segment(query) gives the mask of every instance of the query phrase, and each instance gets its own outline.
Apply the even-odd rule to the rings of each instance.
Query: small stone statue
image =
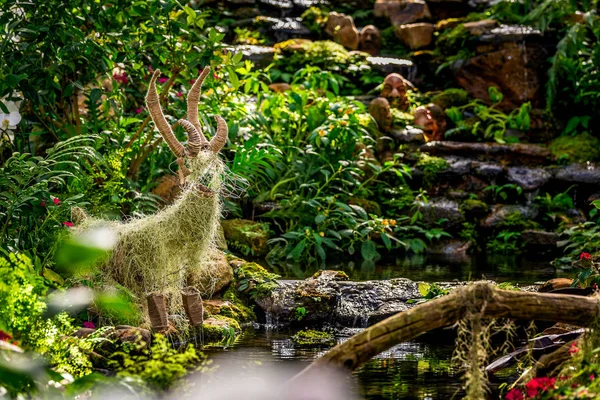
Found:
[[[359,49],[363,51],[368,53],[373,56],[379,54],[382,44],[381,36],[379,30],[373,25],[368,25],[363,28],[360,32],[359,37]]]
[[[438,105],[431,103],[425,106],[421,106],[414,110],[414,122],[416,126],[420,127],[423,131],[426,142],[437,141],[443,140],[446,127],[446,117],[444,112]]]
[[[329,13],[327,23],[324,31],[335,40],[334,41],[342,45],[346,48],[352,50],[358,49],[359,40],[358,31],[351,16],[334,12]]]
[[[392,107],[397,108],[403,111],[407,109],[408,105],[406,97],[407,85],[407,81],[399,74],[395,73],[391,73],[384,79],[383,86],[381,94],[382,97],[386,98]]]
[[[378,97],[371,101],[369,105],[369,113],[374,119],[377,123],[380,131],[384,132],[388,132],[391,128],[392,124],[392,116],[391,112],[390,105],[387,99],[383,97]]]

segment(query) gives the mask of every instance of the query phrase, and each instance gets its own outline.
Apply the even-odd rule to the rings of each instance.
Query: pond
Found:
[[[367,400],[390,400],[395,399],[417,400],[462,398],[460,373],[451,363],[455,335],[453,329],[435,331],[412,341],[403,343],[379,355],[354,373],[353,380],[356,394]],[[508,281],[524,285],[531,284],[566,275],[550,265],[549,261],[483,256],[472,259],[454,260],[419,257],[393,260],[379,264],[342,263],[326,266],[330,269],[344,270],[354,280],[387,279],[401,277],[427,282],[440,281],[490,279],[499,283]],[[298,372],[329,349],[296,346],[291,338],[295,331],[257,325],[246,329],[240,338],[230,348],[212,348],[207,351],[215,366],[221,369],[233,365],[248,373],[259,373],[264,369],[286,367],[289,377]],[[291,266],[268,266],[269,270],[278,273],[285,279],[301,279],[310,276],[320,268],[302,268]],[[336,332],[337,344],[360,330],[346,328]]]

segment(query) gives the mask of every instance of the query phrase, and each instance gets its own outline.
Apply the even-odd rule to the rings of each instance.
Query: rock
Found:
[[[470,13],[476,10],[476,9],[472,1],[456,0],[426,0],[433,20],[440,21],[438,20],[455,19],[467,16]]]
[[[233,271],[224,253],[220,251],[216,251],[204,262],[201,268],[196,268],[188,270],[187,285],[195,287],[199,290],[202,297],[207,298],[221,291],[233,281]]]
[[[538,213],[537,209],[529,206],[517,205],[496,205],[486,219],[481,222],[481,225],[486,228],[492,228],[497,226],[503,222],[510,215],[515,213],[519,213],[523,219],[527,220],[531,220],[537,217]]]
[[[425,146],[421,147],[421,151],[433,154],[447,154],[460,155],[470,157],[479,156],[483,158],[488,162],[490,158],[494,158],[505,161],[516,161],[521,165],[528,162],[534,164],[539,164],[549,160],[551,153],[546,147],[532,144],[510,144],[488,143],[474,143],[446,141],[429,142]]]
[[[208,341],[221,341],[228,338],[229,332],[232,328],[235,333],[239,333],[241,329],[238,323],[234,320],[230,318],[224,317],[212,317],[203,321],[202,328],[204,339]]]
[[[513,109],[526,102],[530,102],[534,108],[543,107],[546,70],[544,66],[548,53],[540,42],[541,33],[530,28],[500,26],[478,37],[479,44],[476,48],[476,55],[455,65],[455,75],[458,83],[473,96],[491,104],[488,88],[494,85],[503,95],[503,100],[499,105],[505,109]]]
[[[269,226],[265,223],[260,223],[248,220],[241,219],[223,220],[222,222],[223,230],[229,246],[235,248],[248,255],[260,256],[265,254],[268,250],[267,242],[269,238]]]
[[[498,26],[498,21],[489,19],[485,19],[483,20],[468,22],[463,24],[464,28],[468,30],[471,35],[476,36],[480,36],[485,33],[489,33],[492,29]]]
[[[391,136],[399,143],[415,143],[420,144],[425,143],[424,135],[422,130],[413,128],[409,128],[401,130],[391,130]]]
[[[273,91],[277,93],[282,93],[291,90],[291,88],[290,84],[286,83],[273,83],[267,86]]]
[[[557,180],[569,183],[600,185],[600,167],[599,167],[592,163],[586,164],[573,164],[561,169],[556,173],[555,177]]]
[[[275,52],[274,48],[266,46],[248,45],[238,45],[232,47],[232,52],[241,52],[243,55],[243,59],[246,59],[254,63],[257,68],[264,68],[271,64],[273,60]]]
[[[296,346],[320,347],[323,346],[329,347],[335,345],[335,338],[333,334],[319,331],[311,330],[301,330],[292,336],[292,340]]]
[[[521,235],[521,240],[525,243],[526,247],[542,248],[557,249],[557,245],[559,238],[558,233],[535,230],[524,230]]]
[[[385,75],[388,75],[394,73],[404,76],[409,80],[413,79],[416,75],[416,67],[411,60],[401,58],[385,57],[368,57],[367,60],[372,69]]]
[[[465,199],[461,206],[461,209],[467,217],[481,217],[487,214],[489,209],[488,205],[484,202],[480,200],[472,199]]]
[[[383,97],[378,97],[373,100],[369,105],[369,113],[373,118],[377,124],[379,130],[383,132],[387,132],[391,129],[393,117],[391,112],[390,105],[387,99]]]
[[[303,281],[280,281],[278,286],[270,295],[257,300],[257,304],[264,312],[268,322],[280,325],[300,324],[320,324],[326,322],[340,324],[351,327],[357,326],[363,327],[381,320],[401,311],[407,310],[411,305],[406,302],[410,299],[422,298],[417,283],[401,278],[381,281],[352,282],[339,279],[339,275],[335,272],[324,272]]]
[[[289,14],[294,8],[294,3],[290,0],[257,0],[260,9],[264,10],[264,12],[273,15],[273,13],[277,13],[282,17]]]
[[[85,338],[96,331],[96,330],[92,328],[88,328],[82,327],[72,335],[72,336],[80,338]]]
[[[429,23],[415,23],[413,24],[409,24],[397,26],[394,28],[394,32],[397,38],[406,46],[413,50],[427,47],[432,43],[433,39],[434,25]]]
[[[494,180],[504,172],[504,168],[500,165],[495,163],[487,162],[483,162],[481,163],[477,163],[474,165],[475,173],[479,176],[489,180]]]
[[[168,174],[170,175],[165,175],[158,179],[158,183],[156,187],[152,190],[152,193],[158,196],[163,200],[166,205],[172,204],[181,192],[181,188],[179,183],[179,179],[177,176]]]
[[[325,31],[329,36],[333,38],[335,42],[339,43],[348,49],[353,50],[358,49],[359,39],[357,30],[354,24],[353,18],[344,14],[340,14],[336,12],[330,12],[328,16],[327,23],[325,27]]]
[[[440,225],[444,230],[447,230],[460,227],[460,226],[465,220],[464,216],[460,210],[459,204],[457,202],[443,198],[436,199],[430,199],[427,203],[419,201],[416,203],[422,215],[422,222],[428,226],[436,226],[441,219],[442,221]]]
[[[544,186],[548,182],[552,175],[549,172],[542,168],[516,167],[510,167],[507,172],[508,181],[521,186],[526,191],[532,191]]]
[[[430,18],[431,16],[427,3],[422,0],[414,0],[409,2],[402,0],[376,0],[374,7],[374,17],[385,17],[389,18],[393,26],[408,24],[421,20]]]
[[[373,56],[379,54],[382,44],[381,35],[378,29],[373,25],[368,25],[361,29],[359,36],[359,48],[360,50],[368,53]]]
[[[235,302],[227,300],[215,299],[203,300],[203,305],[206,318],[217,316],[223,316],[231,318],[240,323],[255,321],[256,317],[253,311],[248,307],[242,304],[237,299]]]

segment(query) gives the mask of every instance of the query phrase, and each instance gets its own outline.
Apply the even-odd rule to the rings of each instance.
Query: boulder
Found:
[[[585,184],[600,185],[600,167],[592,163],[586,164],[572,164],[557,171],[555,178],[558,180],[571,184]]]
[[[421,298],[417,283],[401,278],[379,281],[352,282],[347,280],[347,275],[336,271],[323,272],[303,281],[280,281],[278,287],[272,291],[270,295],[258,299],[257,304],[264,312],[268,322],[278,325],[335,323],[350,327],[364,327],[386,318],[398,312],[408,310],[411,306],[407,300]]]
[[[348,49],[353,50],[358,49],[359,39],[358,31],[354,24],[353,17],[335,12],[330,12],[328,16],[327,23],[325,27],[325,32],[336,42]]]
[[[200,295],[205,298],[210,297],[214,294],[221,291],[233,281],[233,270],[228,261],[225,255],[222,251],[215,251],[210,256],[203,264],[201,268],[196,268],[188,270],[187,285],[197,288],[200,292]]]
[[[425,19],[432,18],[427,3],[422,0],[405,1],[403,0],[376,0],[374,7],[374,17],[380,17],[389,18],[393,26],[398,26],[411,23]]]
[[[509,167],[507,173],[508,181],[521,186],[526,191],[533,191],[545,185],[552,176],[550,172],[542,168],[516,167]]]
[[[426,0],[433,20],[439,21],[440,20],[461,18],[476,10],[476,8],[473,1],[455,0]]]
[[[272,63],[274,57],[275,51],[273,47],[266,46],[250,45],[239,45],[231,47],[232,51],[237,53],[240,52],[243,54],[243,58],[250,61],[254,63],[257,68],[262,68],[266,67]]]
[[[269,228],[268,224],[241,219],[223,220],[222,225],[225,237],[228,243],[228,246],[238,250],[245,255],[261,256],[265,254],[268,250],[267,242],[269,238]]]
[[[233,330],[234,334],[240,333],[241,329],[238,323],[234,320],[230,318],[224,317],[212,317],[203,321],[202,328],[203,336],[206,341],[210,341],[214,342],[222,341],[226,339],[231,338],[229,333]]]
[[[529,220],[537,218],[538,213],[537,209],[529,206],[519,205],[496,205],[493,209],[491,213],[481,223],[482,227],[488,228],[492,228],[499,225],[506,220],[506,218],[512,214],[517,213],[521,215],[524,220]]]
[[[486,19],[482,20],[464,23],[463,26],[471,35],[476,36],[480,36],[491,31],[494,28],[498,26],[498,22],[496,20]]]
[[[525,244],[526,247],[540,249],[540,248],[552,250],[556,250],[559,238],[558,234],[554,232],[550,232],[535,230],[524,230],[521,235],[521,239]]]
[[[372,56],[367,58],[367,61],[373,70],[379,72],[384,75],[395,73],[405,76],[409,80],[413,79],[416,74],[416,66],[411,60],[403,58],[385,57],[376,57]]]
[[[414,24],[399,25],[394,28],[394,32],[397,38],[406,46],[413,50],[419,49],[427,47],[432,43],[433,39],[434,25],[429,23],[412,23]]]
[[[529,163],[534,164],[538,164],[546,162],[550,159],[551,153],[546,147],[540,145],[520,143],[516,144],[482,143],[457,142],[449,141],[438,141],[436,142],[430,142],[421,147],[421,151],[432,154],[449,154],[470,157],[480,157],[487,162],[491,159],[501,160],[507,162],[514,162],[520,165]]]
[[[478,37],[477,44],[474,56],[455,65],[455,76],[458,83],[474,97],[481,99],[491,104],[488,88],[492,86],[497,88],[504,95],[500,106],[506,109],[513,109],[526,102],[530,102],[534,108],[544,107],[544,91],[546,75],[545,62],[549,55],[541,41],[541,33],[528,27],[500,26]],[[473,27],[474,31],[481,32],[484,27]]]
[[[439,198],[435,199],[430,199],[427,203],[419,201],[416,203],[422,215],[422,222],[428,226],[436,226],[440,221],[440,225],[443,229],[447,230],[460,227],[465,220],[464,216],[461,211],[458,203],[454,201],[443,198]]]

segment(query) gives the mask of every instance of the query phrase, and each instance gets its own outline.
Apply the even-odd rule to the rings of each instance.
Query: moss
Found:
[[[303,25],[307,27],[310,31],[316,34],[322,34],[324,27],[327,22],[329,11],[318,7],[312,6],[302,13],[301,17]]]
[[[528,229],[534,229],[539,226],[533,221],[524,218],[520,212],[514,212],[507,215],[503,221],[499,223],[498,227],[502,230],[513,231],[522,231]]]
[[[276,66],[281,69],[291,72],[308,64],[332,71],[347,72],[356,72],[360,71],[364,68],[369,68],[366,61],[368,54],[360,52],[350,52],[341,45],[332,41],[317,41],[313,42],[305,40],[290,40],[278,44],[274,47],[285,54],[276,56]]]
[[[328,272],[327,276],[331,278],[336,281],[349,281],[349,276],[343,271],[328,271]],[[312,277],[313,279],[317,279],[323,274],[324,270],[318,270]]]
[[[405,112],[402,111],[395,108],[391,108],[392,118],[392,125],[394,126],[401,127],[405,127],[408,125],[412,124],[414,122],[414,118],[412,114]]]
[[[230,287],[223,296],[223,299],[228,301],[232,303],[232,306],[224,308],[221,313],[223,315],[232,318],[241,323],[256,321],[256,316],[253,310],[248,306],[238,297],[235,289],[231,285]]]
[[[436,46],[440,53],[447,56],[456,54],[465,49],[467,42],[471,35],[470,35],[469,31],[465,28],[463,24],[459,24],[454,27],[443,32],[438,38],[436,42]]]
[[[252,262],[246,262],[237,267],[234,272],[235,278],[235,282],[238,292],[244,293],[248,295],[252,298],[263,297],[268,296],[278,285],[277,280],[281,276],[266,271],[263,267],[256,263]]]
[[[223,316],[215,316],[205,320],[202,326],[202,332],[205,340],[211,342],[217,342],[230,341],[234,340],[237,333],[241,332],[241,328],[238,322],[231,318]]]
[[[440,93],[431,97],[431,102],[439,106],[443,109],[446,109],[452,107],[456,107],[465,105],[469,103],[469,94],[463,89],[455,88],[447,89]]]
[[[465,215],[474,215],[472,216],[482,215],[488,212],[489,208],[487,204],[481,200],[475,199],[466,199],[461,205],[461,209]]]
[[[246,256],[250,255],[257,256],[263,255],[267,252],[268,248],[267,242],[269,238],[270,230],[268,223],[260,223],[248,220],[239,219],[226,220],[221,222],[228,245],[239,250]]]
[[[557,159],[575,162],[596,161],[600,160],[600,140],[586,132],[575,136],[563,136],[553,140],[550,144],[549,147],[552,153]]]
[[[420,160],[414,166],[424,172],[423,182],[426,187],[430,187],[434,185],[436,181],[437,175],[442,171],[448,168],[448,162],[444,159],[439,157],[431,156],[424,154],[420,154]]]
[[[520,288],[512,283],[510,282],[503,282],[497,285],[499,289],[515,291],[520,291]]]
[[[328,333],[320,331],[312,330],[301,330],[291,337],[293,341],[296,345],[311,346],[322,346],[320,345],[332,346],[336,343],[333,334]]]

